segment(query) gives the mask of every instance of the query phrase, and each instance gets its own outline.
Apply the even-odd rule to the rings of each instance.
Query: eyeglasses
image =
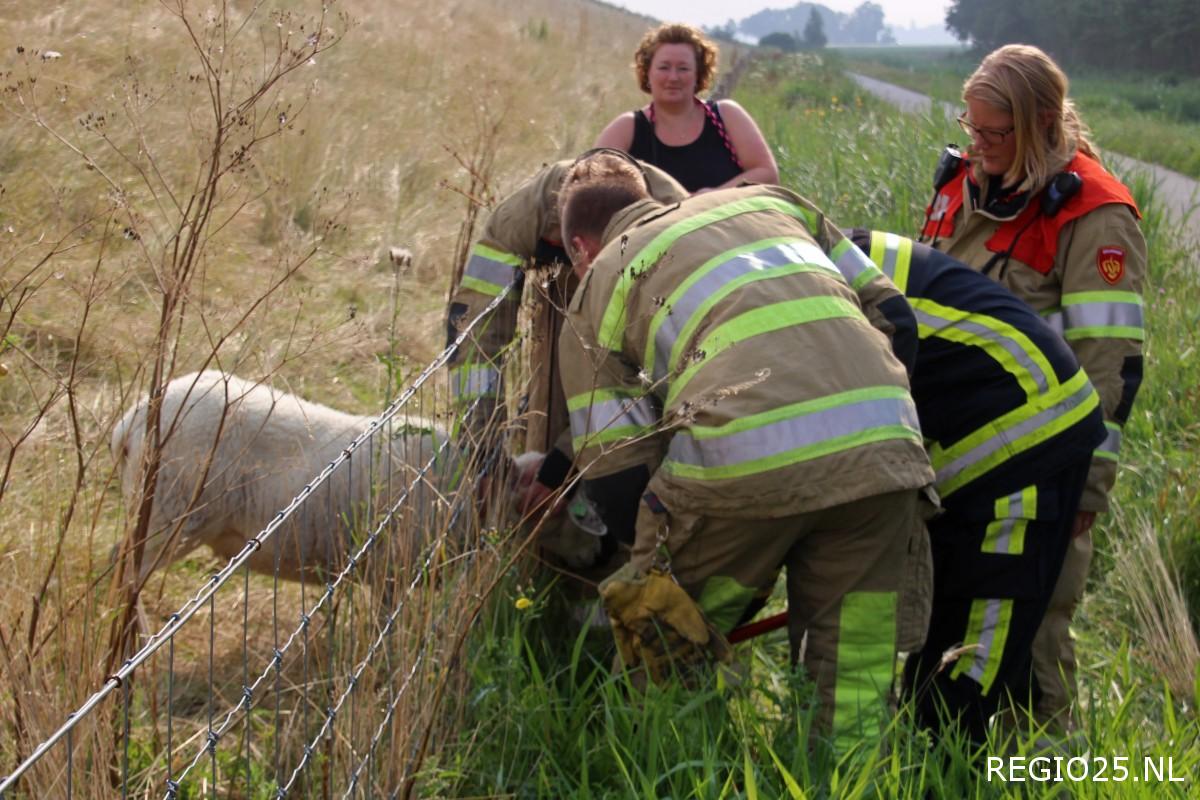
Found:
[[[976,126],[966,119],[965,113],[957,116],[957,121],[963,131],[969,136],[977,136],[984,142],[989,145],[998,145],[1003,143],[1007,136],[1014,132],[1015,128],[1011,127],[1006,130],[1001,130],[989,128],[981,128]]]

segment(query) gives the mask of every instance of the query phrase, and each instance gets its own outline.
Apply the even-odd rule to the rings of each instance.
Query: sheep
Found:
[[[363,430],[374,418],[349,414],[222,372],[206,371],[178,377],[166,384],[159,427],[162,454],[139,578],[142,584],[154,570],[172,563],[204,544],[221,558],[232,558]],[[341,567],[351,546],[351,519],[360,518],[373,486],[390,485],[392,500],[414,483],[422,494],[410,500],[427,504],[432,493],[418,473],[427,463],[433,473],[447,462],[434,451],[446,451],[446,434],[430,421],[399,417],[356,451],[349,465],[340,466],[247,562],[251,570],[291,580],[316,580]],[[110,447],[120,471],[123,496],[130,509],[138,507],[149,400],[144,399],[125,413],[112,432]]]

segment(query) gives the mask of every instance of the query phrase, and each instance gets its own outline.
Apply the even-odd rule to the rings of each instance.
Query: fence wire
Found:
[[[123,797],[146,796],[328,797],[397,796],[411,776],[393,748],[402,703],[431,670],[442,668],[435,649],[446,608],[413,609],[413,605],[446,603],[418,590],[438,580],[443,597],[461,599],[471,566],[472,553],[452,554],[454,533],[475,511],[469,471],[473,467],[481,474],[494,467],[498,452],[493,450],[482,463],[473,462],[447,437],[433,436],[428,452],[418,437],[418,464],[405,452],[400,455],[409,473],[393,500],[395,426],[399,416],[404,449],[409,446],[411,404],[421,419],[437,417],[421,413],[434,375],[511,292],[515,284],[504,289],[391,403],[218,571],[208,578],[176,612],[0,784],[0,800],[33,797],[20,787],[57,746],[64,751],[50,766],[50,783],[67,798],[76,791],[76,752],[84,723],[119,701],[118,717],[110,717],[120,751],[107,765],[88,755],[85,778],[91,785],[103,780]],[[366,537],[351,543],[342,563],[312,601],[309,581],[299,583],[299,621],[287,630],[278,570],[283,526],[310,506],[324,501],[331,518],[353,516],[353,509],[336,509],[331,477],[344,468],[352,502],[355,480],[367,480]],[[271,651],[263,668],[252,668],[250,558],[273,539],[276,570],[271,585]],[[217,679],[219,612],[230,611],[216,597],[227,586],[242,605],[233,626],[241,626],[240,685],[230,699]],[[194,677],[177,665],[177,637],[203,627],[199,638],[208,638],[202,699],[197,694]],[[414,652],[398,651],[396,639],[408,612],[426,614],[427,628],[405,632],[422,643]],[[152,753],[132,748],[131,729],[134,714],[148,715],[153,723]],[[312,638],[314,623],[324,619],[326,662]],[[165,658],[166,709],[158,701],[159,657]],[[480,410],[478,398],[454,417],[455,429]],[[195,730],[180,742],[175,729],[177,717],[189,720]],[[397,571],[393,559],[410,568],[405,584],[388,577]],[[404,525],[424,546],[403,548]],[[354,457],[366,458],[365,475],[355,471]],[[383,436],[382,458],[376,461],[377,436]],[[255,746],[256,733],[273,741]],[[348,669],[339,670],[338,655],[347,659]],[[360,596],[365,583],[372,595],[369,601]],[[351,532],[361,520],[344,519]],[[196,724],[198,707],[203,706],[203,722]],[[442,567],[458,558],[456,571]],[[375,635],[356,638],[363,627]],[[350,617],[344,626],[337,623],[341,613]],[[165,741],[160,741],[160,722],[165,723]],[[103,734],[103,720],[91,736]]]

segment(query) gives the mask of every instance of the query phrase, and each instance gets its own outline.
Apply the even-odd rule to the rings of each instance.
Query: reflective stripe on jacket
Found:
[[[855,231],[852,238],[908,298],[917,316],[920,341],[912,382],[913,394],[937,478],[936,488],[943,499],[982,492],[991,497],[1004,495],[1049,475],[1086,456],[1106,438],[1098,395],[1067,345],[1035,312],[1006,289],[946,255],[891,233]]]
[[[862,256],[847,256],[842,237],[807,201],[780,187],[757,186],[706,193],[670,209],[647,199],[617,213],[605,234],[605,243],[573,300],[559,344],[577,456],[591,479],[642,464],[659,469],[657,479],[673,499],[698,512],[768,517],[821,509],[875,494],[923,486],[932,480],[903,366],[891,354],[888,341],[867,320],[855,294],[827,252],[863,262]]]
[[[1147,267],[1147,252],[1135,210],[1123,185],[1093,161],[1083,168],[1094,184],[1103,183],[1098,203],[1056,227],[1054,236],[1042,240],[1045,258],[1027,254],[1031,263],[1022,260],[1019,246],[1005,268],[989,274],[1059,329],[1098,392],[1111,440],[1096,452],[1080,510],[1101,512],[1108,509],[1108,494],[1116,478],[1120,431],[1132,409],[1142,378],[1142,287]],[[965,197],[955,213],[945,208],[947,221],[935,246],[975,270],[982,270],[996,254],[990,244],[1000,229],[1012,224],[1033,203],[1039,202],[1040,193],[1033,191],[1026,204],[1002,218],[983,210],[965,186],[966,177],[958,188]],[[979,187],[978,195],[987,196],[987,185]],[[1077,156],[1071,167],[1086,156]],[[1072,208],[1070,200],[1062,213]]]

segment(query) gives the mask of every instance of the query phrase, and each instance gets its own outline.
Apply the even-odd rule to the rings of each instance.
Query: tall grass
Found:
[[[1138,75],[1069,68],[1070,92],[1097,141],[1104,148],[1163,166],[1195,178],[1200,176],[1200,80],[1190,75]],[[927,94],[938,100],[960,104],[962,84],[978,64],[980,55],[958,48],[901,48],[843,49],[836,51],[849,69]]]
[[[443,307],[468,206],[502,195],[541,163],[585,148],[605,121],[640,99],[629,77],[628,56],[646,22],[603,6],[538,0],[376,4],[354,0],[346,39],[280,89],[286,129],[236,174],[185,303],[196,311],[171,339],[182,372],[214,352],[221,367],[274,382],[345,410],[366,411],[440,347]],[[139,370],[156,340],[162,276],[145,257],[147,241],[173,204],[138,172],[152,152],[163,184],[188,189],[205,129],[197,113],[194,51],[162,3],[140,1],[41,8],[27,3],[5,19],[15,48],[5,51],[0,196],[1,363],[0,650],[0,774],[102,683],[110,622],[108,553],[133,513],[120,503],[105,440],[115,418],[142,388]],[[402,611],[403,643],[362,680],[378,688],[412,669],[418,641],[436,644],[386,731],[390,756],[378,785],[398,778],[414,796],[775,797],[791,796],[1008,797],[1024,790],[982,781],[976,757],[954,741],[931,744],[899,715],[881,748],[835,758],[803,749],[812,688],[786,668],[786,645],[778,639],[741,648],[751,677],[739,688],[714,677],[696,693],[669,688],[642,695],[608,670],[613,652],[607,631],[581,632],[557,587],[519,561],[503,530],[471,530],[472,568],[445,572]],[[1135,608],[1150,608],[1153,620],[1178,620],[1179,602],[1136,604],[1110,564],[1126,525],[1145,523],[1176,559],[1194,613],[1200,564],[1196,504],[1187,480],[1196,473],[1195,358],[1187,343],[1196,327],[1197,287],[1165,225],[1151,214],[1150,370],[1130,429],[1116,515],[1102,528],[1100,565],[1083,614],[1085,729],[1092,752],[1176,755],[1176,773],[1197,774],[1194,698],[1164,691]],[[775,145],[784,178],[838,220],[911,233],[925,201],[930,162],[947,133],[941,121],[912,122],[876,105],[813,60],[767,62],[746,72],[738,93]],[[131,784],[143,795],[162,788],[165,684],[171,679],[176,741],[203,748],[210,689],[225,702],[241,693],[245,659],[272,657],[272,603],[296,616],[321,590],[247,577],[143,673],[131,695]],[[252,713],[245,726],[249,765],[236,755],[213,758],[215,774],[251,777],[255,796],[275,796],[274,747],[291,767],[374,633],[374,596],[358,588],[306,629],[304,650],[280,666],[284,714]],[[75,797],[110,797],[122,718],[111,705],[80,736]],[[201,552],[155,578],[141,598],[146,628],[154,629],[219,566]],[[341,776],[347,750],[316,748],[313,776]],[[386,261],[392,244],[411,247],[416,265],[401,276]],[[61,760],[47,764],[41,796],[61,795]],[[352,726],[336,743],[360,753],[371,731]],[[284,15],[250,37],[298,31],[296,17]],[[207,762],[189,797],[214,793]],[[37,93],[40,123],[12,90]],[[1037,732],[1025,730],[1014,747],[1030,750]],[[1171,786],[1134,787],[1135,795],[1177,791]],[[316,778],[302,792],[321,795]]]
[[[413,2],[253,3],[136,0],[53,7],[22,3],[6,9],[0,90],[0,545],[0,773],[6,773],[104,681],[114,613],[110,551],[138,514],[122,504],[106,442],[114,420],[150,383],[142,366],[169,352],[167,376],[210,364],[351,411],[370,411],[442,347],[444,302],[459,255],[454,245],[467,210],[491,203],[544,162],[583,149],[612,113],[637,101],[627,62],[645,22],[611,9],[576,2],[468,0],[435,6]],[[272,607],[277,601],[295,624],[320,591],[253,578],[222,597],[174,642],[176,740],[202,735],[208,669],[222,700],[240,693],[242,656],[270,658]],[[296,722],[315,699],[308,688],[325,656],[346,664],[370,639],[369,598],[350,591],[338,617],[314,619],[304,658],[283,663],[286,726],[250,718],[250,741],[262,761],[280,741],[293,760],[308,727]],[[300,52],[324,6],[343,43],[316,55],[243,116],[227,138],[214,136],[212,117],[228,108],[211,97],[212,77],[245,87],[269,73],[280,41]],[[162,786],[166,652],[139,673],[131,696],[131,771],[140,792]],[[119,759],[120,703],[104,707],[78,732],[75,797],[110,796]],[[143,631],[154,630],[220,566],[202,551],[150,581],[137,608]],[[433,620],[469,621],[499,565],[493,552],[446,595],[435,589],[403,619],[412,631],[429,631]],[[175,224],[197,197],[200,171],[218,138],[233,168],[211,195],[212,223],[199,235],[191,282],[163,267],[197,226]],[[426,707],[402,705],[394,724],[416,738],[442,722]],[[63,792],[61,748],[29,792],[46,796]],[[429,663],[419,679],[457,689],[448,661]],[[389,246],[410,247],[416,264],[401,276],[386,259]],[[248,129],[278,131],[238,157]],[[175,291],[176,323],[163,326],[162,299]],[[442,413],[443,384],[417,413]],[[204,55],[221,65],[206,73]]]
[[[810,723],[812,687],[787,667],[786,645],[779,637],[738,647],[749,678],[736,688],[714,674],[695,692],[672,687],[640,693],[610,671],[612,646],[605,630],[578,631],[554,586],[508,586],[508,601],[493,608],[488,631],[472,642],[472,692],[461,700],[465,731],[445,749],[427,778],[444,796],[760,798],[795,797],[979,798],[1036,797],[1191,797],[1200,767],[1200,722],[1196,716],[1197,662],[1193,643],[1200,573],[1194,569],[1200,526],[1194,496],[1198,404],[1185,401],[1200,378],[1192,351],[1200,281],[1144,185],[1134,185],[1146,213],[1149,249],[1147,380],[1129,427],[1113,513],[1101,521],[1096,537],[1100,554],[1078,623],[1081,696],[1080,731],[1070,754],[1095,759],[1125,757],[1132,773],[1151,781],[1101,782],[1006,782],[986,769],[988,756],[1038,757],[1044,733],[1028,720],[995,730],[979,751],[952,737],[934,742],[913,726],[902,706],[879,748],[864,747],[835,760],[821,742],[811,752],[802,744]],[[950,131],[944,120],[907,117],[863,94],[818,56],[760,59],[745,74],[735,96],[751,111],[775,149],[784,183],[812,199],[838,223],[914,233],[929,194],[929,170]],[[1157,782],[1141,769],[1144,758],[1170,760],[1177,782]],[[522,611],[512,601],[522,595],[537,601]]]

